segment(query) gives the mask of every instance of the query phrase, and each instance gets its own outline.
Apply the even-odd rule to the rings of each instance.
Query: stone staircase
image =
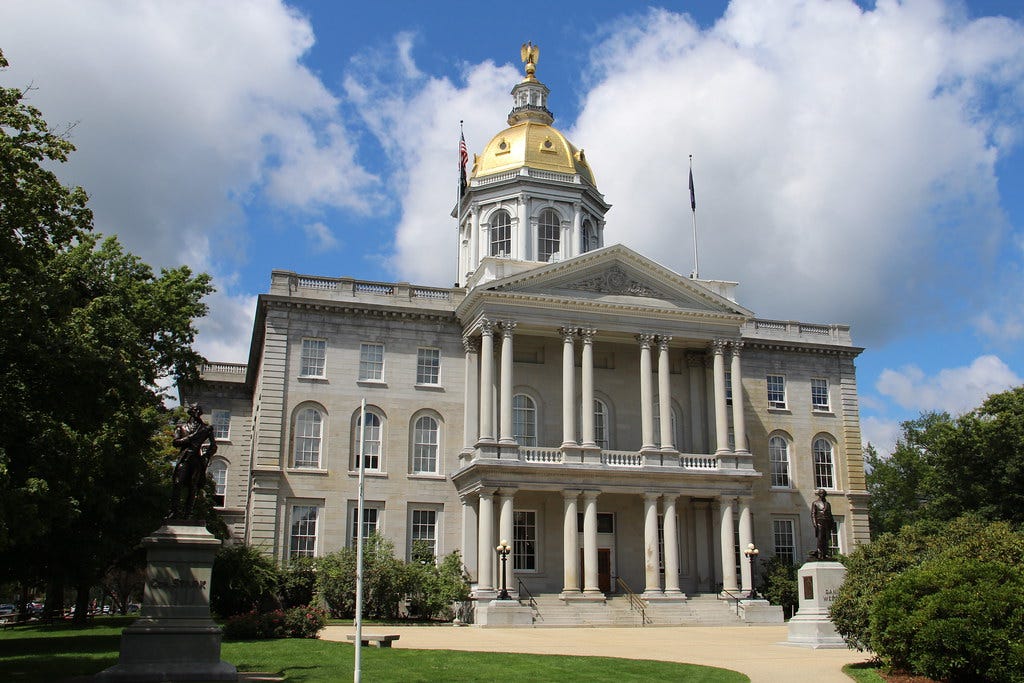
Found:
[[[647,603],[643,614],[631,607],[628,597],[624,595],[610,595],[604,603],[571,602],[566,603],[553,594],[536,595],[532,604],[534,615],[534,627],[623,627],[691,625],[696,626],[741,626],[746,624],[736,613],[732,602],[718,599],[714,594],[690,596],[687,601],[680,603]]]

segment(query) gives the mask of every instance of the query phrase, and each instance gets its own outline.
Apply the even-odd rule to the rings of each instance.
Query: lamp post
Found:
[[[755,560],[759,554],[759,549],[751,542],[744,551],[744,555],[750,560],[750,570],[751,582],[749,599],[753,599],[756,597],[755,582]]]
[[[506,574],[506,569],[507,559],[512,550],[507,541],[503,539],[495,549],[501,561],[501,589],[497,599],[500,600],[510,600],[512,599],[507,589]]]

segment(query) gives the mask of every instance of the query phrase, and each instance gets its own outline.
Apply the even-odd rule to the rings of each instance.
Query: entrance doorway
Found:
[[[597,554],[598,586],[601,592],[607,594],[612,593],[611,581],[612,569],[611,564],[612,552],[610,548],[597,548]],[[580,577],[585,576],[584,550],[580,548]]]

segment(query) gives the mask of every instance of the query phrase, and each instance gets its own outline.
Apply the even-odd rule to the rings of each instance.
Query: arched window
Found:
[[[559,251],[561,227],[558,213],[552,209],[544,209],[540,215],[538,225],[538,261],[545,262],[550,261],[552,256]]]
[[[225,503],[227,471],[227,463],[220,459],[214,459],[210,464],[208,470],[209,476],[214,482],[215,487],[214,502],[214,507],[224,507]]]
[[[518,394],[513,397],[512,403],[513,419],[513,438],[522,446],[537,446],[537,422],[535,402],[528,395]]]
[[[427,415],[418,418],[415,423],[413,433],[413,456],[412,469],[413,473],[437,473],[438,463],[439,427],[437,419]]]
[[[298,468],[306,468],[319,469],[321,465],[321,453],[323,426],[323,415],[320,410],[312,407],[300,409],[295,418],[294,436],[293,467]]]
[[[594,436],[595,442],[601,449],[608,449],[610,442],[610,434],[609,411],[607,405],[599,399],[594,399]]]
[[[771,487],[781,487],[790,488],[790,482],[789,444],[785,438],[779,435],[774,435],[769,440],[769,451]]]
[[[590,219],[585,219],[582,224],[581,229],[581,249],[583,253],[598,249],[600,246],[595,225]]]
[[[366,413],[366,427],[362,435],[362,450],[365,470],[380,470],[382,457],[382,430],[383,420],[381,416],[368,409]],[[357,450],[359,446],[359,435],[361,424],[361,420],[357,418],[356,423],[355,443]],[[354,466],[358,469],[358,460],[354,460]]]
[[[814,440],[813,445],[815,488],[831,489],[835,489],[835,483],[832,442],[822,436]]]
[[[660,402],[656,399],[653,404],[654,440],[654,445],[661,446],[661,433]],[[679,435],[677,429],[678,422],[674,406],[670,411],[670,431],[673,441],[672,445],[678,448],[679,440]]]
[[[489,252],[490,256],[499,256],[506,257],[511,254],[511,219],[509,213],[504,210],[498,210],[490,217],[490,228],[489,232],[490,240],[490,248]]]

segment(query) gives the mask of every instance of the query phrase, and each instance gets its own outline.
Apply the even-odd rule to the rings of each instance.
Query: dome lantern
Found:
[[[508,116],[508,124],[512,126],[525,121],[532,121],[547,125],[553,124],[554,116],[546,106],[549,89],[535,77],[536,63],[539,57],[539,48],[530,42],[522,45],[521,57],[525,67],[526,77],[514,86],[511,92],[513,99],[513,108]]]

